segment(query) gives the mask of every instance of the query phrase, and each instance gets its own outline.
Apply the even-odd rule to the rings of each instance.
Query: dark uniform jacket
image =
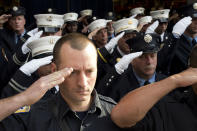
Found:
[[[16,50],[15,34],[13,31],[6,28],[5,29],[1,29],[0,32],[0,41],[2,46],[3,44],[3,47],[7,50],[13,55]]]
[[[34,82],[39,79],[39,76],[37,74],[33,74],[30,76],[29,76],[25,74],[20,70],[17,70],[17,71],[14,75],[10,80],[8,84],[4,87],[1,94],[1,98],[5,98],[11,96],[12,96],[19,93],[24,91]]]
[[[161,49],[160,50],[158,53],[157,58],[157,72],[162,73],[160,74],[164,74],[168,76],[171,74],[170,71],[170,65],[172,61],[172,57],[174,56],[174,52],[177,42],[176,42],[177,40],[173,35],[172,33],[166,33],[165,31],[164,35],[164,39],[160,46]]]
[[[10,116],[4,120],[0,123],[0,130],[3,131],[112,131],[121,130],[111,121],[110,117],[110,113],[113,106],[114,108],[115,102],[109,98],[99,95],[94,90],[93,95],[94,99],[85,117],[81,120],[77,113],[71,110],[67,104],[63,99],[60,94],[59,94],[51,99],[43,102],[43,101],[31,106],[30,111],[28,112],[20,113],[16,113]]]
[[[110,97],[116,101],[118,102],[121,98],[129,92],[139,87],[140,87],[140,85],[138,81],[133,72],[131,64],[128,69],[121,75],[118,74],[115,70],[115,69],[111,71],[111,72],[107,74],[98,86],[97,89],[98,93],[99,93],[106,96]],[[156,74],[156,81],[158,81],[164,79],[165,77],[164,75],[157,73]]]
[[[96,86],[100,81],[101,80],[102,80],[105,75],[112,69],[117,62],[117,59],[122,57],[119,52],[118,53],[117,47],[115,47],[113,53],[111,54],[107,51],[105,47],[99,49],[97,49],[98,55],[98,70],[97,79]]]
[[[133,131],[196,131],[197,129],[197,98],[195,94],[194,93],[190,93],[192,94],[186,99],[177,101],[177,100],[169,96],[166,96],[157,103],[147,114],[144,118],[144,119],[139,122],[133,127],[132,126]]]
[[[14,32],[11,31],[7,29],[2,29],[4,30],[0,30],[0,66],[1,71],[0,78],[1,83],[0,84],[0,93],[2,89],[2,88],[7,85],[7,84],[10,79],[14,74],[19,67],[24,63],[28,56],[28,54],[26,55],[23,54],[21,48],[22,46],[30,36],[26,34],[18,41],[18,44],[15,44],[15,41]]]
[[[194,45],[192,47],[191,45],[184,35],[182,35],[177,41],[176,48],[175,46],[174,54],[171,60],[170,71],[171,75],[172,74],[178,73],[188,68],[188,64],[189,56],[191,52]]]
[[[59,93],[51,99],[46,101],[42,101],[34,105],[32,105],[29,112],[24,112],[16,113],[10,116],[4,120],[0,123],[0,130],[3,131],[80,131],[78,130],[85,131],[112,131],[121,130],[111,121],[110,117],[110,113],[112,108],[115,104],[115,102],[109,98],[99,95],[98,96],[95,90],[93,94],[94,100],[91,106],[83,120],[80,120],[79,115],[78,117],[77,113],[72,111],[67,104],[63,99]]]

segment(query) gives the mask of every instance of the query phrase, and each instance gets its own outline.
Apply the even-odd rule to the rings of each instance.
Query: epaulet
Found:
[[[104,96],[99,94],[100,95],[98,95],[100,100],[103,101],[107,102],[108,103],[112,103],[110,104],[116,105],[117,104],[112,98]]]

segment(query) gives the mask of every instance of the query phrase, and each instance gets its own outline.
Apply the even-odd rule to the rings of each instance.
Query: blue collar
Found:
[[[15,39],[16,45],[18,42],[18,38],[16,32],[15,34]],[[26,32],[26,31],[25,29],[24,32],[20,35],[20,39],[23,35],[24,37],[24,35]]]
[[[133,69],[134,74],[138,81],[141,87],[142,86],[143,86],[146,80],[138,76],[134,70]],[[152,77],[148,80],[150,84],[151,83],[153,83],[157,80],[155,80],[156,76],[156,73],[154,73]]]

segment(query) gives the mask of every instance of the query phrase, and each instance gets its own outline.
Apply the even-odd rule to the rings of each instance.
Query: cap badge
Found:
[[[73,17],[72,13],[71,15],[70,13],[70,17]]]
[[[128,23],[128,25],[131,25],[132,24],[132,20],[129,20]]]
[[[51,44],[55,44],[55,42],[56,40],[52,38],[49,40],[50,45]]]
[[[47,19],[47,21],[52,21],[52,16],[49,16]]]
[[[13,9],[13,11],[17,11],[18,9],[18,7],[14,6]]]
[[[113,13],[112,12],[108,12],[108,16],[113,16]]]
[[[194,3],[193,6],[194,9],[197,10],[197,3]]]
[[[152,36],[148,34],[144,36],[144,39],[146,43],[150,43],[152,40]]]
[[[161,14],[164,14],[165,12],[166,11],[162,11]]]
[[[48,12],[52,12],[52,9],[50,8],[49,7]]]

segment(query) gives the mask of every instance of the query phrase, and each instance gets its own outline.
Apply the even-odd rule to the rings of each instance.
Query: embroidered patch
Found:
[[[15,112],[16,113],[23,113],[31,111],[30,110],[30,106],[26,106],[22,107]]]
[[[148,34],[144,36],[144,39],[146,43],[150,43],[152,40],[152,36]]]

